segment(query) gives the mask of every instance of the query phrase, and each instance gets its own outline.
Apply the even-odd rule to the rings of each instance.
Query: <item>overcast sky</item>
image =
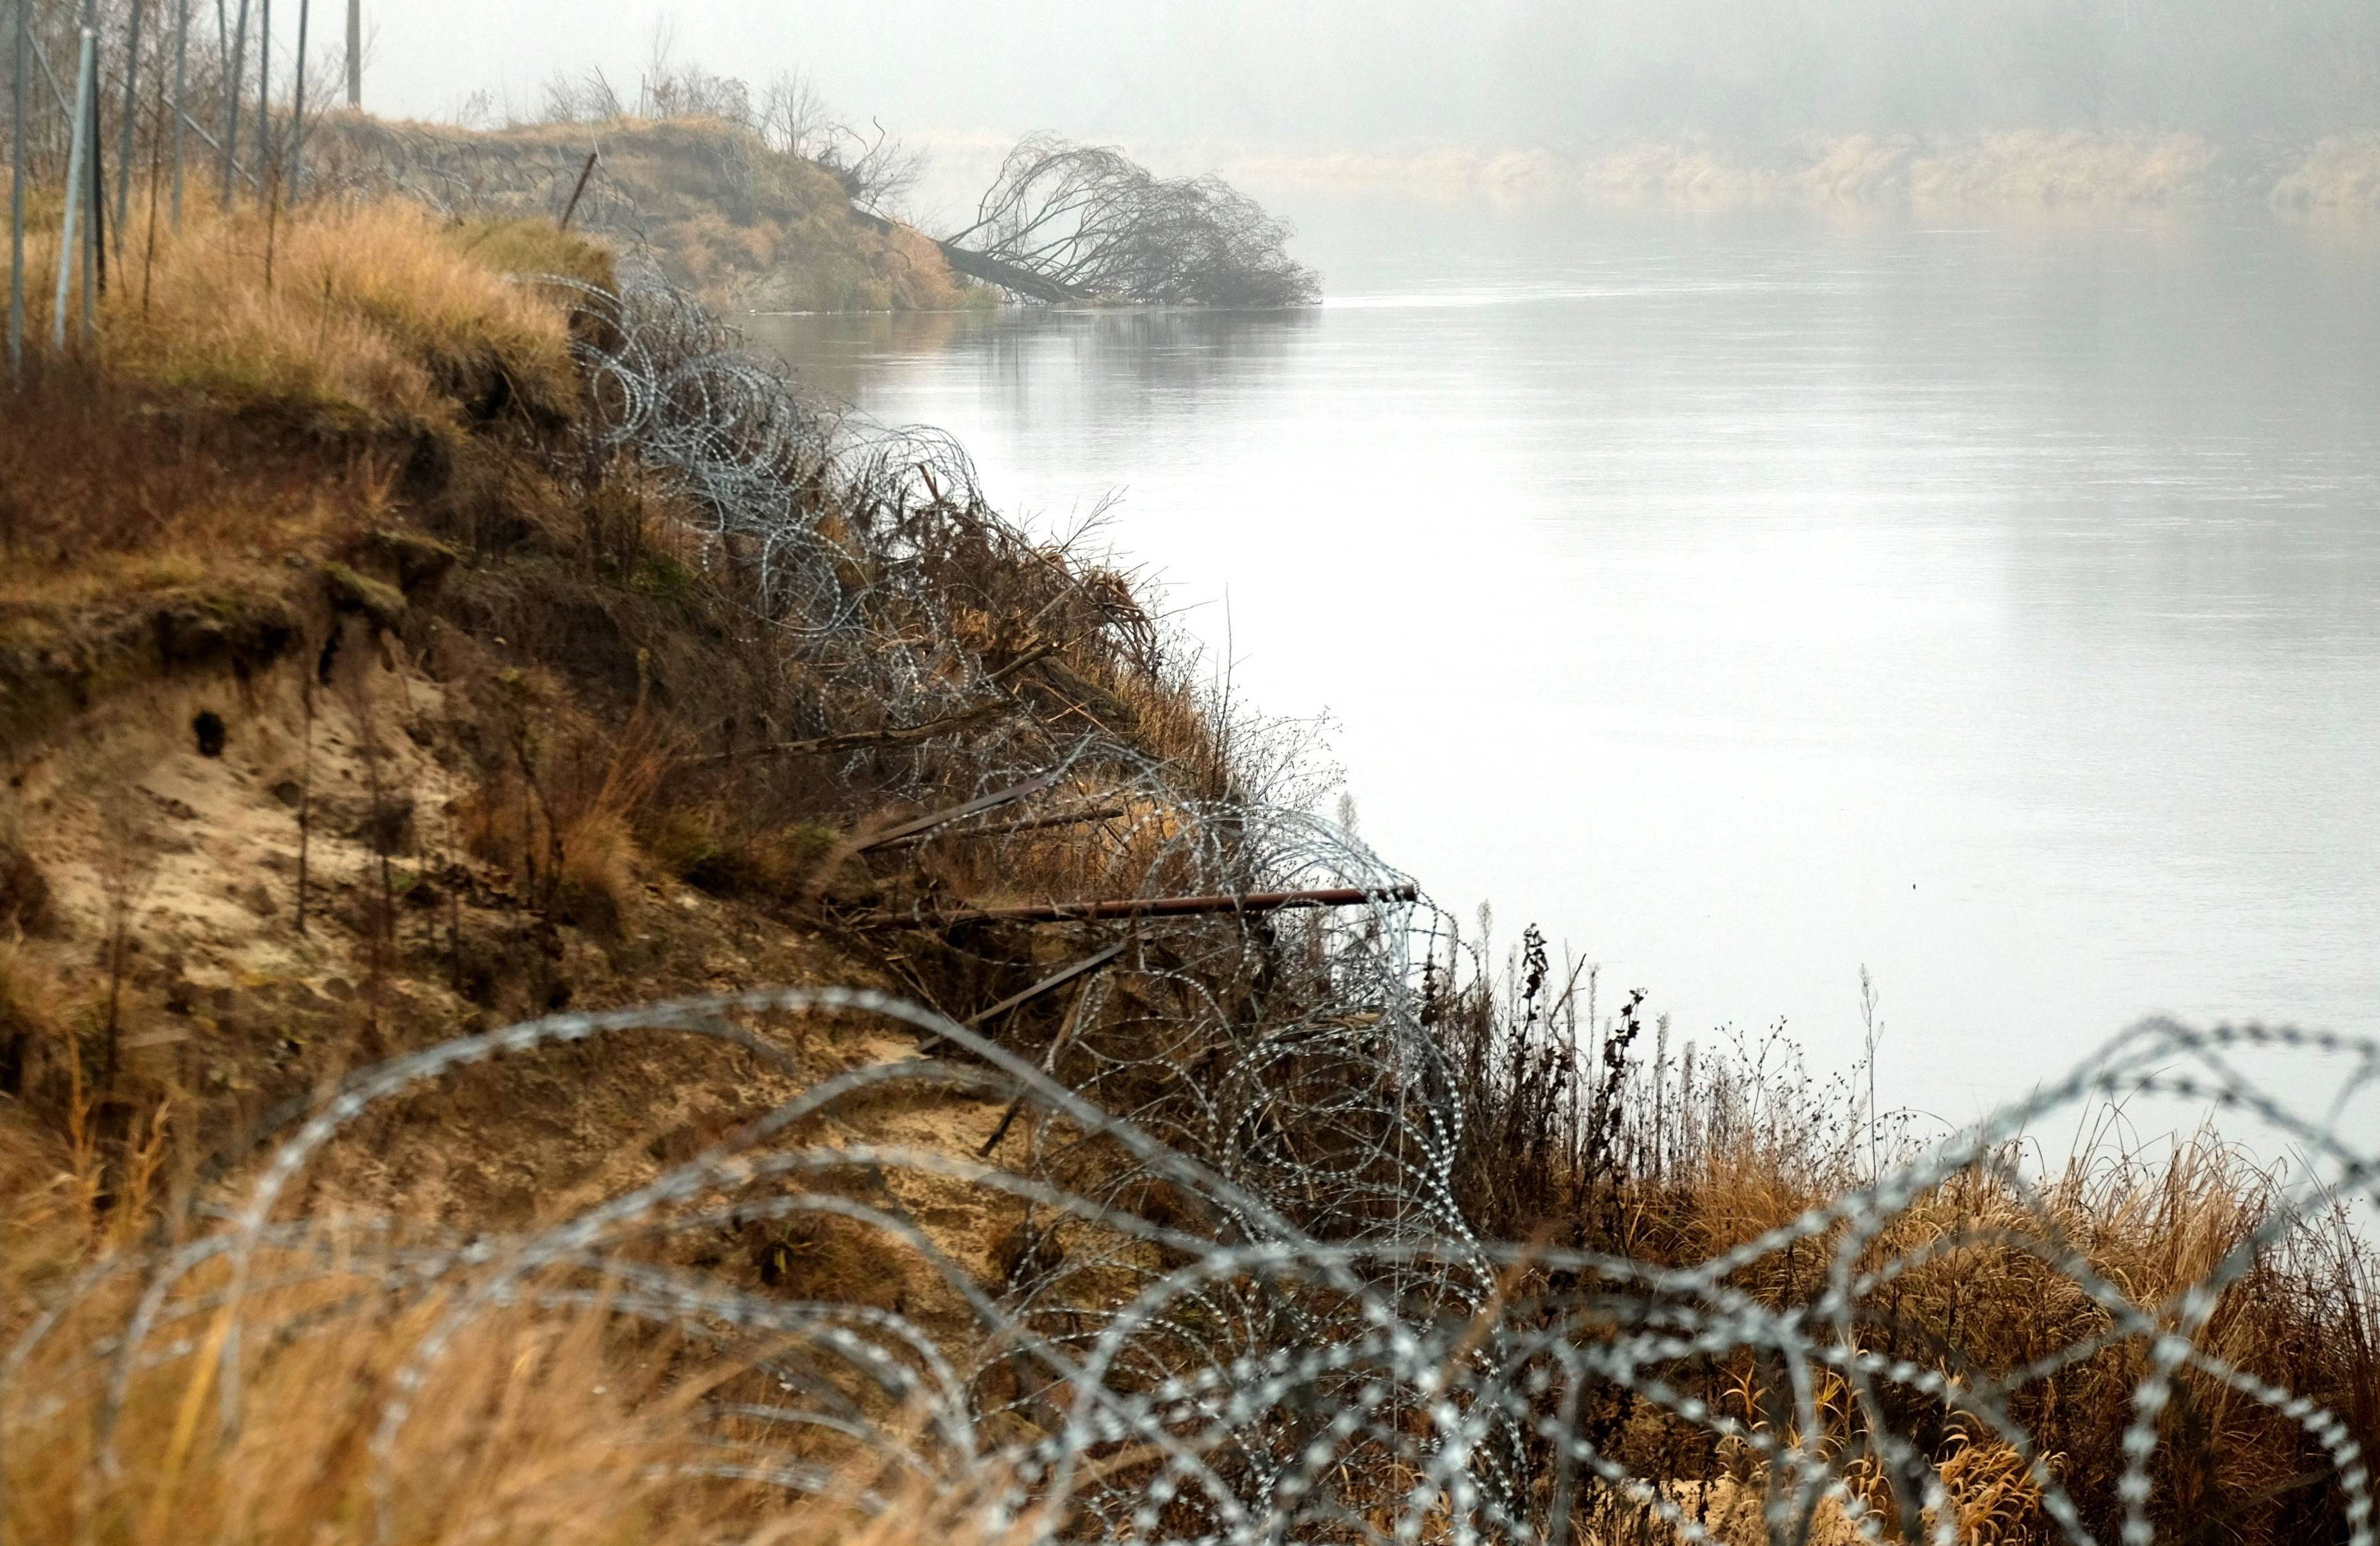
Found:
[[[379,112],[444,117],[480,87],[526,112],[553,71],[599,66],[630,88],[664,18],[679,57],[758,81],[786,67],[808,69],[844,111],[911,135],[1000,134],[1049,126],[1082,135],[1169,134],[1259,140],[1330,135],[1354,79],[1387,110],[1346,128],[1376,131],[1389,116],[1434,140],[1463,133],[1463,113],[1448,111],[1476,78],[1480,41],[1498,35],[1500,15],[1531,9],[1519,0],[1311,0],[1290,5],[1226,0],[723,0],[663,7],[646,0],[412,0],[403,6],[366,3],[377,50],[368,97]],[[1417,30],[1435,33],[1440,48],[1415,47]]]
[[[1755,139],[1806,129],[2192,127],[2254,135],[2372,126],[2380,104],[2380,0],[708,0],[664,7],[647,0],[365,0],[378,45],[366,103],[382,113],[445,117],[482,87],[517,113],[533,112],[552,72],[600,66],[631,93],[658,21],[670,18],[679,57],[758,82],[788,66],[808,70],[844,114],[918,140],[1048,128],[1084,138],[1184,140],[1333,150],[1545,142],[1616,132],[1705,132]]]

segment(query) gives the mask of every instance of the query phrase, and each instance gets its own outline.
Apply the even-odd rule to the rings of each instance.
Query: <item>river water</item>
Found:
[[[1301,225],[1297,251],[1326,273],[1329,303],[1296,316],[1138,312],[761,318],[747,325],[813,385],[888,421],[939,424],[969,447],[998,505],[1051,530],[1118,493],[1106,541],[1166,580],[1186,625],[1236,662],[1234,684],[1276,714],[1327,715],[1365,836],[1462,915],[1489,899],[1500,946],[1530,920],[1602,968],[1605,992],[1642,986],[1683,1038],[1784,1021],[1821,1068],[1857,1054],[1861,967],[1882,992],[1884,1096],[1955,1121],[2026,1089],[2145,1012],[2277,1019],[2380,1032],[2380,229],[2224,213],[1682,212],[1355,197],[1288,189],[1263,195]]]

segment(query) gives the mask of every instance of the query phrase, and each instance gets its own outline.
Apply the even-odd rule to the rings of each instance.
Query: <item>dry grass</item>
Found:
[[[758,135],[721,120],[688,116],[659,121],[626,118],[601,124],[525,124],[490,131],[448,126],[395,126],[341,116],[322,123],[308,153],[317,175],[336,186],[368,189],[386,187],[387,165],[417,161],[449,175],[419,177],[425,186],[470,185],[473,206],[547,213],[570,189],[586,153],[600,140],[603,162],[579,214],[579,225],[637,234],[671,278],[722,309],[764,310],[941,310],[993,304],[990,292],[957,282],[934,244],[909,229],[883,230],[853,217],[848,192],[833,175],[810,161],[773,149]]]
[[[852,218],[846,190],[831,174],[808,161],[773,150],[756,135],[715,119],[682,118],[661,121],[625,120],[602,126],[605,174],[635,201],[654,250],[671,276],[726,309],[773,310],[942,310],[971,302],[933,245],[913,231],[880,232]],[[523,126],[488,137],[498,143],[584,145],[584,126]]]
[[[57,1136],[26,1121],[18,1112],[0,1109],[0,1197],[7,1199],[0,1217],[0,1289],[7,1294],[6,1317],[13,1324],[28,1294],[52,1287],[68,1277],[92,1236],[91,1222],[80,1203],[88,1189],[77,1184],[70,1148]],[[14,966],[12,961],[0,961],[0,971]],[[0,991],[17,986],[0,980]]]
[[[30,1050],[42,1065],[0,1084],[0,1345],[78,1266],[188,1238],[201,1163],[239,1174],[261,1114],[484,1004],[656,996],[781,961],[741,935],[776,934],[838,835],[898,804],[859,773],[791,759],[718,764],[683,755],[744,718],[783,724],[905,707],[834,700],[750,625],[754,598],[687,537],[683,510],[630,466],[589,466],[565,420],[576,398],[564,314],[499,269],[566,270],[587,253],[525,223],[466,228],[382,207],[216,218],[200,198],[179,241],[160,240],[146,309],[120,274],[91,356],[49,363],[9,400],[12,433],[0,443],[0,736],[58,788],[102,776],[79,733],[127,701],[188,688],[232,720],[232,758],[190,750],[186,703],[119,793],[181,757],[227,782],[249,748],[275,747],[237,773],[251,802],[310,838],[311,922],[298,933],[298,873],[264,869],[281,841],[216,858],[218,834],[192,816],[182,869],[280,898],[228,942],[150,919],[127,1021],[164,1051],[107,1089],[97,1077],[89,931],[15,947],[34,884],[1,862],[0,1049]],[[391,1319],[362,1267],[263,1292],[255,1321],[303,1328],[252,1349],[239,1430],[217,1430],[206,1343],[216,1322],[196,1303],[130,1389],[116,1468],[96,1465],[93,1398],[12,1431],[0,1452],[12,1540],[313,1540],[367,1535],[378,1505],[367,1429],[429,1305]],[[690,1355],[617,1333],[610,1317],[493,1317],[445,1368],[389,1472],[395,1539],[860,1540],[893,1546],[907,1527],[959,1536],[957,1500],[920,1497],[890,1525],[786,1502],[783,1491],[699,1479]],[[1053,628],[1075,664],[1032,689],[1052,704],[1092,678],[1142,694],[1107,639],[1141,623],[1127,594],[988,531],[941,559],[1013,651]],[[865,1302],[905,1290],[850,1230],[832,1224],[749,1233],[722,1275]],[[663,858],[754,895],[724,948],[658,934],[645,894]],[[537,1110],[437,1111],[437,1163],[559,1126],[544,1090]],[[132,1289],[83,1294],[18,1392],[89,1357]],[[507,1147],[502,1189],[469,1175],[473,1226],[555,1175]],[[156,642],[184,625],[229,633],[232,650],[188,659]],[[42,841],[61,877],[83,866],[52,810]],[[402,841],[370,839],[384,803],[419,806]],[[251,620],[287,635],[253,660],[237,646]],[[954,782],[972,775],[963,748],[933,753]],[[186,967],[212,997],[173,1008]],[[267,982],[266,955],[300,980]]]
[[[1598,1028],[1530,937],[1502,1002],[1450,1001],[1441,1022],[1476,1128],[1461,1173],[1467,1209],[1493,1236],[1536,1237],[1682,1269],[1714,1260],[1856,1191],[1915,1150],[1888,1128],[1872,1150],[1857,1079],[1813,1080],[1776,1038],[1699,1059],[1644,1021],[1636,1000]],[[2042,1366],[2009,1395],[2005,1409],[2101,1540],[2117,1533],[2123,1437],[2149,1353],[2078,1280],[2077,1263],[2145,1310],[2171,1306],[2258,1234],[2279,1203],[2282,1180],[2205,1130],[2158,1152],[2086,1154],[2044,1175],[2015,1148],[1954,1174],[1894,1214],[1858,1257],[1862,1271],[1897,1270],[1857,1307],[1862,1349],[1951,1376],[1965,1389]],[[2380,1309],[2370,1248],[2341,1217],[2290,1232],[2228,1284],[2192,1340],[2202,1350],[2339,1414],[2367,1450],[2380,1435]],[[2211,1377],[2185,1369],[2159,1424],[2151,1516],[2173,1538],[2278,1543],[2342,1538],[2343,1504],[2317,1445],[2296,1423]],[[1982,1410],[1886,1390],[1893,1428],[1922,1442],[1960,1510],[1961,1541],[1982,1546],[2062,1540],[2016,1449]],[[1748,1448],[1660,1417],[1621,1395],[1584,1428],[1621,1433],[1631,1467],[1684,1489],[1730,1542],[1762,1540],[1766,1465]],[[1871,1509],[1892,1516],[1891,1491],[1865,1446],[1866,1422],[1840,1380],[1818,1392],[1822,1433],[1772,1433],[1783,1373],[1743,1356],[1670,1369],[1673,1382],[1731,1418],[1831,1457]],[[1841,1227],[1753,1259],[1729,1283],[1779,1310],[1820,1302]],[[1829,1503],[1812,1540],[1854,1540],[1850,1520]],[[1573,1091],[1554,1070],[1575,1056],[1603,1077]],[[2106,1338],[2107,1345],[2053,1368],[2044,1360]],[[1633,1504],[1608,1498],[1606,1523],[1633,1518]]]
[[[577,400],[564,310],[504,274],[509,268],[596,274],[601,266],[590,249],[564,237],[534,241],[518,222],[490,229],[449,225],[419,207],[394,201],[364,205],[310,204],[295,211],[270,211],[246,200],[220,213],[210,198],[190,197],[184,228],[140,226],[99,309],[99,355],[111,379],[122,385],[195,393],[233,408],[276,408],[339,427],[451,425],[476,409],[482,417],[514,398],[535,413],[567,416]],[[29,332],[46,334],[55,294],[55,237],[46,237],[29,250]]]
[[[74,326],[67,359],[38,354],[27,385],[8,396],[9,432],[0,448],[0,602],[80,607],[144,592],[191,590],[228,598],[271,593],[285,554],[327,555],[332,538],[388,522],[422,470],[468,456],[472,436],[514,424],[559,424],[577,410],[565,308],[536,287],[505,277],[514,269],[605,279],[609,259],[589,244],[519,222],[449,226],[416,206],[315,204],[276,215],[248,201],[225,214],[194,192],[183,231],[159,225],[152,258],[143,232],[114,275],[100,310],[96,353],[85,358]],[[31,335],[47,336],[54,237],[31,250]]]
[[[778,1381],[758,1367],[780,1350],[767,1336],[736,1343],[648,1326],[602,1299],[573,1299],[568,1277],[526,1282],[518,1299],[478,1312],[410,1398],[410,1418],[393,1447],[375,1442],[404,1367],[455,1303],[454,1294],[392,1294],[387,1235],[329,1219],[304,1250],[260,1249],[242,1301],[239,1422],[227,1428],[218,1415],[228,1263],[207,1258],[171,1287],[115,1403],[116,1343],[161,1252],[206,1230],[165,1184],[177,1096],[146,1097],[111,1143],[93,1131],[107,1117],[88,1090],[77,1088],[62,1132],[44,1131],[16,1101],[0,1102],[0,1348],[30,1354],[8,1379],[0,1457],[0,1536],[11,1540],[164,1546],[190,1540],[236,1540],[262,1546],[368,1539],[411,1544],[580,1540],[712,1546],[719,1542],[993,1543],[983,1532],[982,1478],[941,1488],[917,1470],[861,1462],[830,1435],[809,1446],[722,1418],[722,1404],[776,1402]],[[897,1302],[903,1277],[873,1232],[833,1218],[744,1229],[722,1277],[857,1304]],[[793,1466],[812,1460],[835,1479],[822,1493],[730,1469],[722,1438],[768,1438],[773,1456]],[[64,1311],[30,1341],[41,1307]]]
[[[2265,1180],[2204,1138],[2168,1157],[2070,1171],[2029,1201],[1998,1177],[1965,1173],[1918,1202],[1865,1253],[1870,1265],[1922,1253],[1927,1258],[1864,1309],[1865,1349],[1973,1379],[2003,1375],[2109,1331],[2109,1314],[2037,1251],[2068,1246],[2139,1305],[2164,1304],[2206,1274],[2260,1223]],[[2176,1538],[2279,1542],[2336,1538],[2339,1505],[2311,1442],[2291,1421],[2212,1380],[2186,1372],[2160,1428],[2152,1514]],[[2370,1440],[2372,1299],[2300,1248],[2276,1251],[2227,1291],[2195,1345],[2342,1413]],[[2007,1412],[2102,1540],[2115,1532],[2121,1437],[2149,1359],[2135,1337],[2020,1388]],[[1903,1431],[1932,1435],[1929,1453],[1959,1512],[1961,1541],[1980,1546],[2060,1540],[2022,1454],[1981,1418],[1912,1403],[1893,1414]],[[1785,1222],[1817,1197],[1758,1162],[1720,1166],[1632,1200],[1634,1223],[1689,1261]],[[1768,1473],[1749,1450],[1640,1418],[1629,1430],[1629,1458],[1646,1473],[1718,1488],[1708,1496],[1721,1539],[1749,1544],[1766,1539],[1757,1512]],[[1893,1518],[1892,1492],[1864,1446],[1865,1423],[1840,1379],[1827,1375],[1817,1394],[1824,1431],[1780,1435],[1834,1459],[1868,1509]],[[1767,1432],[1779,1374],[1741,1359],[1698,1371],[1714,1406]],[[1767,1304],[1810,1304],[1822,1294],[1827,1251],[1818,1247],[1765,1260],[1736,1281]],[[1814,1541],[1856,1539],[1838,1503],[1821,1509]]]
[[[599,726],[575,707],[567,691],[549,673],[510,672],[496,680],[484,728],[504,746],[504,755],[491,761],[457,814],[463,842],[474,854],[515,874],[533,904],[606,938],[617,935],[640,894],[643,860],[638,828],[657,821],[654,801],[673,761],[673,741],[648,712],[641,695],[621,725]]]
[[[87,1364],[112,1315],[119,1326],[135,1285],[90,1293],[36,1349],[21,1389],[66,1391],[65,1406],[17,1432],[0,1455],[1,1526],[12,1540],[165,1546],[194,1540],[237,1540],[258,1546],[312,1546],[325,1540],[381,1539],[405,1546],[567,1540],[618,1543],[842,1541],[875,1546],[984,1539],[965,1494],[928,1490],[915,1475],[844,1472],[839,1489],[810,1498],[762,1479],[721,1476],[713,1402],[767,1394],[735,1359],[718,1360],[669,1338],[629,1332],[601,1307],[541,1310],[525,1306],[481,1314],[435,1367],[395,1447],[380,1453],[374,1436],[396,1371],[449,1306],[432,1298],[392,1314],[370,1270],[297,1262],[305,1282],[249,1296],[239,1425],[226,1431],[216,1413],[218,1358],[227,1323],[206,1297],[225,1278],[220,1262],[200,1269],[169,1301],[150,1345],[159,1356],[135,1375],[111,1430],[103,1377]],[[19,1334],[24,1288],[64,1271],[74,1223],[62,1212],[29,1223],[28,1193],[14,1191],[2,1334]],[[870,1490],[892,1496],[896,1506],[873,1518],[855,1502]],[[0,1143],[18,1139],[16,1125],[0,1122]]]
[[[284,425],[263,422],[236,423],[74,363],[51,362],[30,387],[9,399],[10,432],[0,444],[0,603],[80,609],[149,592],[202,590],[231,595],[271,593],[285,554],[319,551],[325,534],[343,525],[367,526],[388,511],[395,454],[359,444],[343,454],[294,440]]]

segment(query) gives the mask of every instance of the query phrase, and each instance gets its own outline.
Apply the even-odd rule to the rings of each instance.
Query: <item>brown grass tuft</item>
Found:
[[[393,1449],[375,1443],[399,1372],[455,1301],[431,1295],[389,1308],[369,1234],[351,1237],[353,1250],[261,1260],[244,1306],[239,1424],[227,1430],[217,1417],[219,1358],[228,1323],[214,1298],[227,1276],[221,1260],[202,1263],[167,1296],[118,1409],[108,1398],[115,1350],[101,1339],[121,1325],[140,1285],[137,1272],[89,1277],[120,1250],[77,1205],[71,1158],[0,1113],[0,1184],[7,1199],[0,1285],[0,1342],[12,1343],[27,1329],[27,1296],[86,1273],[86,1284],[31,1352],[12,1390],[11,1419],[38,1399],[45,1420],[15,1426],[0,1455],[0,1528],[11,1540],[106,1540],[141,1546],[231,1538],[258,1546],[316,1546],[324,1540],[383,1539],[403,1546],[583,1541],[635,1546],[838,1541],[852,1546],[985,1546],[982,1481],[939,1488],[930,1477],[821,1445],[818,1457],[835,1483],[814,1496],[777,1484],[763,1471],[740,1476],[721,1443],[721,1404],[768,1402],[774,1383],[730,1357],[710,1357],[592,1305],[540,1307],[535,1286],[514,1306],[482,1309],[431,1368]],[[855,1258],[819,1286],[852,1286],[868,1270]]]
[[[567,417],[577,401],[564,310],[504,272],[514,262],[539,271],[602,275],[609,268],[596,250],[558,234],[533,240],[517,223],[478,228],[448,225],[418,205],[317,203],[273,215],[245,200],[225,213],[204,196],[189,200],[184,228],[158,230],[153,259],[144,250],[110,286],[100,306],[99,354],[114,380],[127,385],[195,393],[233,408],[274,409],[322,426],[450,425],[468,416],[485,418],[516,402],[534,413]],[[47,237],[29,248],[29,333],[46,335],[55,284],[55,238]]]

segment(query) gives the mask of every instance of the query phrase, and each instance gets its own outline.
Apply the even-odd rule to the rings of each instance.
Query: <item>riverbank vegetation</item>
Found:
[[[1032,117],[1087,79],[1169,84],[1103,102],[1101,133],[1126,140],[1152,162],[1190,155],[1257,186],[1365,178],[1406,186],[1488,180],[1560,194],[1721,202],[1762,199],[1990,202],[2278,201],[2371,205],[2373,140],[2380,132],[2380,12],[2355,0],[1949,0],[1918,6],[1864,0],[1682,0],[1659,7],[1506,3],[1470,6],[1315,0],[1285,18],[1244,0],[1218,0],[1191,18],[1121,19],[1057,74],[1032,69],[1033,30],[960,19],[945,43],[968,74],[1003,79]],[[958,68],[928,61],[924,91],[965,89]],[[1064,0],[1043,0],[1042,17],[1081,13]]]
[[[803,399],[691,298],[543,220],[455,220],[388,198],[214,201],[201,190],[182,223],[141,226],[64,353],[39,347],[5,397],[0,526],[0,1529],[22,1541],[698,1540],[1323,1539],[1840,1540],[1938,1526],[1961,1543],[2116,1538],[2131,1507],[2171,1539],[2346,1540],[2380,1419],[2371,1260],[2354,1234],[2212,1139],[2110,1163],[2027,1169],[2009,1130],[1938,1150],[1879,1131],[1873,1105],[1763,1056],[1675,1048],[1635,994],[1615,1008],[1530,932],[1503,963],[1313,806],[1324,786],[1300,730],[1252,717],[1128,571],[1002,519],[944,438],[880,431]],[[2119,1097],[2214,1044],[2173,1033],[2062,1099]],[[51,296],[55,244],[34,245],[31,294]]]
[[[993,293],[958,280],[931,240],[902,224],[870,220],[855,212],[849,189],[831,169],[807,157],[773,148],[755,131],[725,118],[681,116],[606,120],[600,127],[567,121],[474,129],[344,116],[325,122],[315,135],[314,186],[329,195],[431,199],[459,218],[554,217],[577,195],[573,226],[616,243],[715,307],[733,311],[938,310],[994,304]]]

